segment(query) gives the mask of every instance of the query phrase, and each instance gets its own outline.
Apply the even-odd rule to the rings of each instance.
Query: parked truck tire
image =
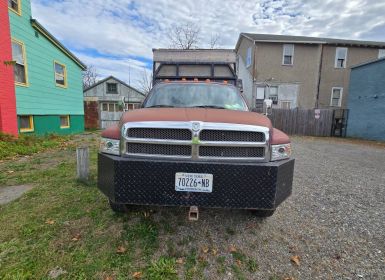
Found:
[[[275,210],[276,209],[271,209],[273,210],[251,210],[251,212],[254,216],[262,218],[266,218],[272,216],[274,214]]]
[[[126,213],[127,211],[127,205],[125,204],[121,204],[115,203],[109,199],[110,208],[115,212],[118,213]]]

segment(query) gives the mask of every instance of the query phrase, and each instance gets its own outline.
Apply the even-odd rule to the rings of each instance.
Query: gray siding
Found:
[[[99,83],[88,89],[84,93],[84,101],[92,101],[98,103],[98,117],[99,127],[103,129],[112,125],[118,123],[123,113],[123,108],[112,112],[108,111],[103,111],[102,104],[105,103],[107,104],[112,103],[116,104],[121,103],[123,97],[125,97],[126,103],[131,104],[138,104],[142,103],[145,97],[144,95],[134,88],[130,87],[118,80],[113,77],[111,77],[101,81]],[[107,83],[115,83],[117,86],[117,93],[107,93]],[[85,112],[87,118],[88,111]],[[116,105],[114,108],[118,107]]]
[[[385,141],[385,78],[385,59],[381,60],[352,69],[350,79],[350,85],[348,101],[349,115],[347,130],[347,136],[351,137],[355,137],[373,140],[380,140]]]
[[[140,103],[144,100],[144,96],[136,90],[127,86],[112,78],[110,78],[104,82],[84,92],[84,96],[87,101],[87,97],[97,97],[99,101],[121,101],[123,96],[129,98],[129,103],[136,103],[134,102]],[[117,94],[113,93],[107,93],[107,83],[117,83]]]

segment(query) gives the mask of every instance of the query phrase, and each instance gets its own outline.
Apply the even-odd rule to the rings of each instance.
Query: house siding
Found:
[[[119,103],[122,101],[122,97],[128,98],[128,103],[134,103],[139,104],[143,102],[145,96],[137,90],[128,86],[117,79],[113,77],[107,77],[106,79],[91,87],[85,90],[84,94],[85,126],[88,129],[106,128],[107,127],[118,123],[123,113],[123,110],[118,112],[106,112],[102,111],[101,104],[105,102],[108,103]],[[117,86],[117,93],[107,93],[107,83],[115,83]]]
[[[18,129],[17,129],[16,106],[16,101],[14,85],[13,68],[11,65],[7,65],[4,63],[12,60],[11,38],[10,33],[9,25],[8,6],[7,1],[1,1],[0,6],[0,74],[0,131],[6,133],[17,135]]]
[[[310,108],[314,107],[317,88],[317,80],[319,69],[319,65],[320,49],[319,45],[311,45],[295,44],[294,49],[294,56],[293,65],[282,65],[283,43],[262,43],[256,42],[256,58],[255,69],[257,82],[262,82],[273,77],[273,82],[269,82],[273,85],[285,84],[298,85],[299,89],[297,100],[297,106],[300,107]]]
[[[37,120],[41,120],[45,116],[47,129],[39,129],[39,125],[35,128],[35,133],[40,134],[48,132],[63,132],[63,130],[58,130],[57,124],[51,120],[52,116],[56,116],[56,120],[60,115],[70,115],[76,120],[81,119],[84,115],[83,105],[82,82],[81,68],[71,59],[31,25],[31,8],[29,0],[21,0],[22,17],[12,12],[9,13],[11,26],[11,35],[13,39],[23,42],[25,49],[27,65],[28,85],[24,86],[16,85],[17,108],[17,115],[33,115]],[[66,66],[67,80],[67,88],[58,87],[55,82],[54,60]],[[72,129],[65,130],[69,133],[81,132],[84,125],[77,125]]]
[[[287,43],[294,43],[294,61],[293,65],[282,65],[282,60],[283,46],[287,41],[276,42],[266,41],[252,41],[245,36],[241,35],[237,44],[236,49],[239,60],[245,62],[246,58],[247,48],[252,46],[253,53],[252,57],[254,68],[247,68],[248,74],[244,71],[240,72],[239,78],[244,79],[243,87],[248,90],[249,85],[244,83],[251,83],[252,87],[252,98],[253,104],[256,94],[255,85],[263,87],[266,82],[271,86],[278,86],[278,98],[288,98],[297,102],[296,106],[303,108],[330,108],[330,102],[333,87],[339,87],[343,88],[341,108],[347,108],[347,100],[349,93],[349,88],[350,66],[378,58],[378,49],[381,48],[378,44],[369,45],[363,41],[363,45],[348,45],[329,43],[323,43],[313,42],[309,43],[290,41],[288,38]],[[348,48],[347,55],[346,68],[338,69],[335,68],[335,56],[337,47],[344,47]]]
[[[335,58],[336,48],[341,46],[329,46],[324,46],[323,55],[321,77],[319,99],[319,107],[326,108],[330,106],[331,95],[333,87],[343,87],[343,95],[341,105],[342,108],[346,108],[349,92],[350,67],[369,60],[377,59],[378,55],[378,48],[347,47],[348,51],[347,55],[346,68],[335,68]]]
[[[349,115],[347,130],[347,136],[373,140],[380,140],[385,141],[385,122],[383,121],[385,117],[385,61],[384,59],[352,69],[350,78],[349,95],[348,101]]]
[[[68,128],[60,128],[60,115],[33,115],[34,130],[31,132],[23,132],[23,134],[37,134],[37,135],[56,134],[60,135],[67,134],[71,134],[78,133],[84,130],[84,115],[69,115],[70,125]],[[20,117],[18,117],[18,122],[20,122]]]
[[[254,55],[255,47],[252,41],[246,38],[241,41],[237,55],[237,76],[242,79],[243,93],[246,99],[248,105],[251,109],[254,105],[255,93],[253,78],[253,59]],[[248,68],[246,65],[247,48],[251,48],[251,53],[252,63]]]

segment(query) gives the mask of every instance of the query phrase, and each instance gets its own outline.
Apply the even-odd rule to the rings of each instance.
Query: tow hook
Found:
[[[197,221],[199,218],[199,211],[197,206],[190,206],[189,212],[188,215],[188,220],[191,221]]]

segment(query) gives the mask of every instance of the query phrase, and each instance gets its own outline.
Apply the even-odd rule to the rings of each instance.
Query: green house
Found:
[[[45,134],[49,133],[66,134],[82,132],[84,128],[84,117],[82,83],[82,72],[86,67],[81,61],[66,48],[38,22],[32,18],[30,0],[8,0],[9,15],[14,66],[14,74],[16,98],[16,108],[19,134],[26,133]]]

